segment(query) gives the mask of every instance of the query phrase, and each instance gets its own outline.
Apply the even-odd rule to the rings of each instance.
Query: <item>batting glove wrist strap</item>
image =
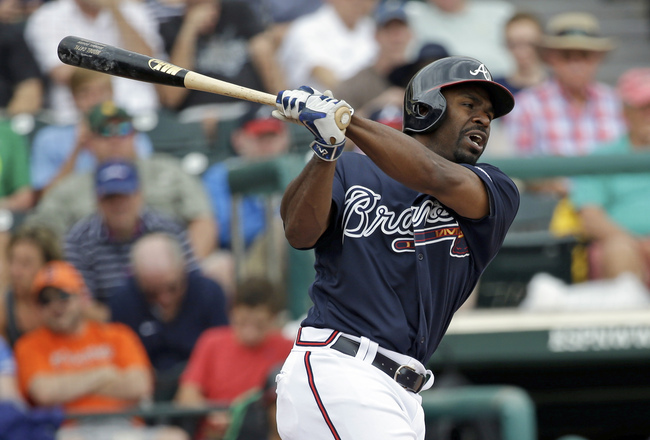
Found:
[[[346,142],[344,138],[343,141],[339,143],[335,144],[324,143],[317,140],[313,141],[310,146],[314,152],[315,155],[322,160],[331,162],[337,160],[341,155],[344,150],[345,142]]]

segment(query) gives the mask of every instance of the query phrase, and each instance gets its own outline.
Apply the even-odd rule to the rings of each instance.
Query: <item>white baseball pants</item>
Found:
[[[361,342],[357,356],[353,357],[329,348],[338,336],[333,330],[304,327],[290,354],[277,377],[277,414],[278,432],[283,440],[424,440],[425,422],[420,395],[404,389],[394,379],[371,364],[377,350],[403,365],[409,365],[422,375],[427,372],[423,365],[415,359],[380,348],[377,344],[366,339],[345,335]],[[430,388],[433,382],[432,376],[423,389]]]

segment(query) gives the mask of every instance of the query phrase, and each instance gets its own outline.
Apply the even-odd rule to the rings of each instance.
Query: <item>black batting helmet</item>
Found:
[[[443,88],[453,85],[465,83],[474,83],[485,88],[488,93],[497,118],[510,112],[514,106],[514,99],[511,93],[504,87],[493,81],[490,73],[483,63],[473,58],[454,56],[434,61],[417,72],[410,81],[406,89],[405,95],[403,119],[403,133],[424,133],[434,131],[444,117],[447,106],[446,100],[441,92]]]

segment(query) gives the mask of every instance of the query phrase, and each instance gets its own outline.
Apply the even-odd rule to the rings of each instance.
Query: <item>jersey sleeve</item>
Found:
[[[459,219],[464,234],[479,269],[483,270],[496,254],[502,245],[508,230],[513,222],[519,208],[520,198],[519,192],[513,181],[499,169],[491,165],[481,164],[474,166],[462,164],[477,174],[484,184],[488,192],[489,197],[490,211],[488,216],[478,220],[467,219],[463,218]]]

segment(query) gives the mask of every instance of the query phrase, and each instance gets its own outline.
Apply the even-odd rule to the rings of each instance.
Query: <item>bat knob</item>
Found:
[[[336,124],[341,130],[345,130],[351,121],[351,113],[349,108],[345,107],[341,107],[336,111],[335,116]]]

